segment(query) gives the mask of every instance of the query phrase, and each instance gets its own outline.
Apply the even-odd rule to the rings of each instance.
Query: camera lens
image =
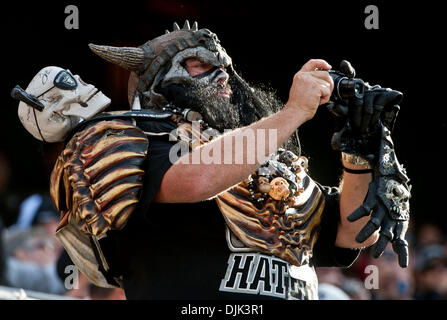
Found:
[[[340,100],[349,99],[354,97],[358,98],[362,98],[364,93],[364,84],[361,79],[349,78],[343,74],[339,72],[335,71],[329,71],[329,73],[333,79],[334,83],[334,90],[333,95],[331,99],[333,100]]]

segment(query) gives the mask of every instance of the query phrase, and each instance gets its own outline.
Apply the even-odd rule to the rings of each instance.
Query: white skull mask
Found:
[[[46,142],[56,142],[63,141],[67,134],[78,124],[84,120],[89,119],[106,108],[111,103],[110,99],[92,85],[84,83],[78,75],[72,75],[70,71],[54,66],[44,68],[37,73],[28,86],[25,92],[22,91],[19,95],[15,97],[21,100],[18,109],[18,115],[25,128],[37,139]],[[39,110],[35,107],[41,106]],[[32,99],[31,104],[29,99]]]

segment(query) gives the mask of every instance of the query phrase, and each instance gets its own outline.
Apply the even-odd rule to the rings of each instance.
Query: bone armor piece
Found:
[[[299,185],[296,192],[288,187],[292,186],[282,177],[278,173],[267,176],[259,176],[255,173],[234,187],[216,197],[218,205],[231,232],[247,247],[255,251],[276,256],[296,266],[300,266],[309,263],[312,256],[313,247],[318,237],[322,215],[325,205],[325,200],[321,190],[307,174],[305,168],[307,162],[302,156],[299,161],[294,158],[290,166],[294,168],[294,174]]]
[[[274,200],[281,200],[288,197],[290,193],[289,189],[289,185],[287,181],[283,178],[279,177],[273,179],[270,183],[270,187],[269,194]]]
[[[147,153],[148,141],[144,133],[128,121],[120,120],[104,121],[91,124],[74,135],[59,156],[53,169],[50,182],[50,192],[57,209],[61,212],[62,216],[58,229],[66,225],[73,215],[81,231],[100,238],[109,230],[118,230],[123,228],[138,202],[143,183],[143,172],[142,165]]]

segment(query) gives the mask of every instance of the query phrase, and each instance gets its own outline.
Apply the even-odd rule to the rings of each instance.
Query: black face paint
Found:
[[[194,79],[199,79],[199,80],[204,78],[209,77],[209,82],[212,83],[213,83],[215,79],[219,77],[224,71],[217,67],[214,67],[209,70],[200,74],[193,76]]]

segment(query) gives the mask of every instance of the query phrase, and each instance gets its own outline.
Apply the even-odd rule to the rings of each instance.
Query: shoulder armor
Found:
[[[76,126],[72,132],[72,134],[67,136],[66,141],[67,143],[76,132],[82,131],[93,123],[97,123],[101,121],[111,121],[119,119],[127,121],[131,121],[143,130],[147,131],[164,132],[168,132],[177,127],[170,121],[173,113],[169,111],[150,110],[144,109],[146,110],[128,110],[104,112],[97,114],[93,118],[83,121]],[[147,124],[153,124],[158,122],[158,126],[149,125],[149,129]]]
[[[142,166],[147,154],[148,140],[142,130],[134,126],[130,121],[116,119],[91,123],[75,134],[70,140],[58,158],[51,175],[50,184],[50,193],[56,207],[62,214],[62,219],[58,229],[67,224],[72,214],[82,231],[100,238],[110,229],[122,229],[137,205],[142,187],[143,171]]]
[[[307,160],[303,157],[296,162],[293,179],[297,188],[295,192],[293,188],[288,190],[281,187],[288,186],[286,179],[273,175],[268,178],[259,175],[259,171],[231,189],[217,196],[216,200],[229,229],[247,247],[255,251],[276,256],[296,266],[307,264],[312,256],[312,250],[318,236],[321,219],[325,204],[325,200],[321,190],[307,174],[305,168]],[[283,175],[291,182],[291,175]],[[283,183],[283,186],[275,187],[276,183]]]

